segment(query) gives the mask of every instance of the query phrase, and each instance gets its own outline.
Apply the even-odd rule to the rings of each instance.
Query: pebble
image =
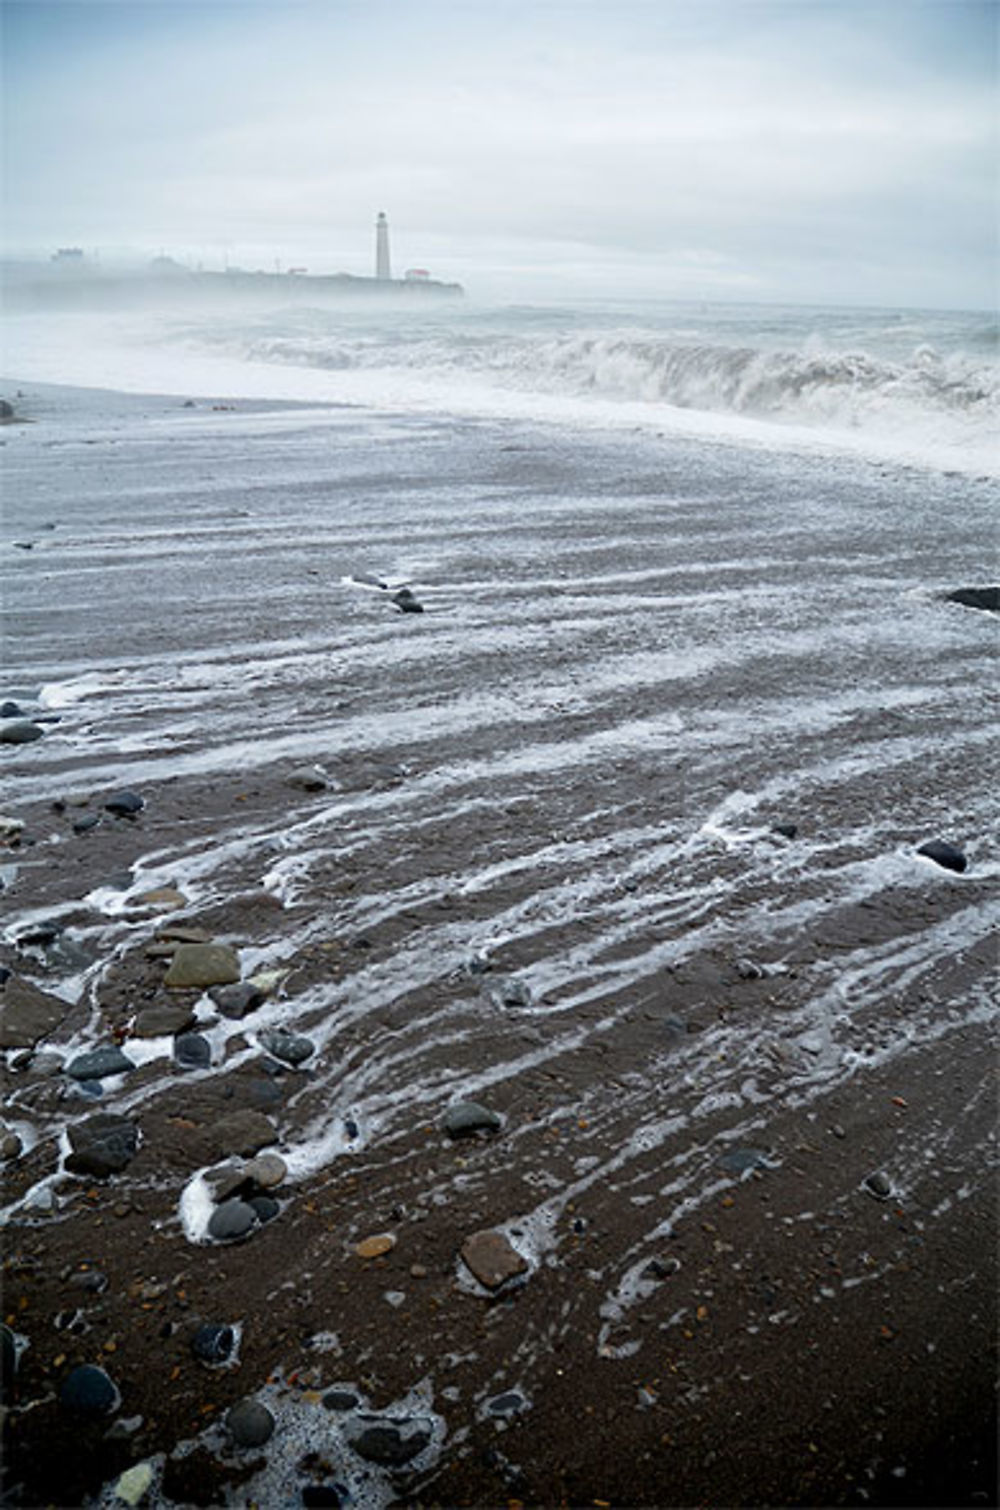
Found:
[[[328,783],[326,777],[315,767],[305,767],[291,771],[286,778],[286,785],[307,792],[317,792],[326,790]]]
[[[130,791],[122,791],[112,795],[104,804],[106,810],[117,816],[134,818],[145,808],[145,800],[140,796]]]
[[[195,1357],[209,1365],[218,1366],[225,1364],[232,1358],[236,1350],[238,1338],[235,1328],[229,1325],[205,1324],[198,1329],[191,1341],[191,1349]]]
[[[72,1151],[65,1160],[65,1167],[68,1172],[100,1178],[105,1178],[124,1169],[136,1153],[138,1146],[138,1126],[125,1117],[111,1113],[97,1113],[69,1129],[68,1136]]]
[[[23,1149],[22,1140],[16,1132],[7,1131],[0,1138],[0,1160],[7,1161],[13,1160],[19,1157]]]
[[[507,1391],[486,1401],[486,1409],[492,1416],[508,1416],[526,1410],[528,1401],[517,1391]]]
[[[467,1238],[461,1250],[461,1258],[475,1279],[491,1291],[497,1289],[509,1280],[528,1272],[528,1262],[513,1247],[503,1234],[494,1230],[486,1230],[474,1234]]]
[[[443,1126],[446,1133],[454,1139],[473,1135],[481,1131],[494,1133],[501,1127],[501,1119],[495,1112],[476,1102],[468,1101],[458,1103],[448,1109],[443,1120]]]
[[[785,838],[789,840],[793,840],[797,837],[798,827],[795,823],[782,822],[772,825],[771,833],[777,836]]]
[[[180,1006],[170,1003],[153,1005],[143,1009],[137,1014],[133,1028],[134,1036],[141,1039],[154,1038],[182,1034],[195,1023],[195,1015],[191,1006]]]
[[[160,887],[140,894],[134,898],[134,905],[156,909],[171,910],[185,908],[188,904],[188,898],[181,892],[175,888],[169,887]]]
[[[154,1476],[154,1465],[148,1461],[133,1465],[122,1474],[115,1485],[114,1492],[117,1499],[130,1506],[137,1506],[152,1484]]]
[[[381,1423],[363,1424],[348,1435],[349,1446],[365,1460],[387,1467],[400,1467],[410,1462],[422,1452],[431,1442],[433,1434],[431,1423],[420,1417],[399,1423]]]
[[[303,1063],[315,1053],[315,1046],[311,1040],[303,1035],[295,1034],[281,1028],[264,1030],[259,1036],[260,1043],[269,1053],[282,1062],[294,1067]]]
[[[388,1253],[396,1246],[397,1238],[391,1233],[382,1233],[363,1240],[356,1245],[355,1250],[356,1255],[364,1259],[372,1259]]]
[[[182,1069],[195,1069],[208,1068],[211,1063],[211,1046],[207,1038],[198,1033],[188,1032],[177,1035],[173,1047],[174,1062]]]
[[[0,742],[15,745],[21,745],[35,741],[43,737],[45,730],[34,722],[23,720],[3,722],[0,726]]]
[[[876,1171],[866,1177],[863,1183],[865,1189],[874,1199],[885,1200],[892,1194],[892,1184],[887,1174],[883,1171]]]
[[[343,1412],[352,1410],[360,1403],[358,1395],[353,1391],[334,1387],[322,1397],[322,1405],[329,1410]]]
[[[2,993],[3,1013],[0,1022],[0,1049],[31,1047],[54,1031],[70,1010],[70,1003],[13,973],[4,980]]]
[[[75,1080],[97,1080],[129,1072],[135,1068],[134,1063],[116,1046],[106,1046],[73,1058],[65,1068],[65,1073]]]
[[[231,1241],[243,1236],[257,1224],[257,1214],[252,1205],[237,1198],[233,1198],[225,1201],[215,1209],[209,1221],[207,1230],[210,1237],[218,1241]]]
[[[0,718],[6,719],[11,718],[19,718],[23,717],[23,711],[17,702],[6,700],[0,707]]]
[[[422,613],[424,609],[411,590],[405,587],[392,595],[392,601],[405,613]]]
[[[957,847],[946,841],[934,839],[917,846],[917,854],[930,859],[943,868],[960,874],[965,872],[968,864],[966,856]]]
[[[265,1224],[271,1221],[280,1214],[280,1204],[271,1197],[264,1195],[257,1195],[252,1197],[248,1203],[254,1212],[259,1223]]]
[[[261,1446],[269,1440],[275,1428],[275,1418],[265,1405],[254,1399],[248,1397],[231,1407],[225,1418],[226,1427],[237,1446],[247,1448]]]
[[[243,981],[227,985],[220,986],[210,990],[209,995],[224,1017],[240,1020],[261,1005],[264,999],[264,992],[250,981]]]
[[[493,999],[496,1004],[503,1007],[526,1007],[530,1006],[532,999],[530,988],[522,982],[514,980],[501,983],[491,994]]]
[[[60,1402],[64,1408],[78,1414],[88,1416],[103,1416],[112,1413],[120,1403],[119,1391],[110,1377],[103,1369],[93,1365],[81,1365],[71,1371],[64,1381],[59,1392]]]
[[[240,979],[240,962],[236,950],[224,944],[180,943],[174,953],[163,982],[168,989],[207,988],[237,983]]]
[[[90,831],[97,827],[101,822],[101,818],[99,814],[85,814],[74,822],[72,826],[73,832],[79,835]]]
[[[287,1174],[287,1167],[284,1160],[278,1155],[273,1153],[259,1154],[248,1163],[243,1171],[243,1177],[262,1189],[267,1190],[281,1185]]]

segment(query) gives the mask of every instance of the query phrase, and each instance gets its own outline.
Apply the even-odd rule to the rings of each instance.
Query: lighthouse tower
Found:
[[[389,230],[387,218],[384,212],[379,212],[376,223],[376,271],[375,275],[378,280],[391,280],[389,241]]]

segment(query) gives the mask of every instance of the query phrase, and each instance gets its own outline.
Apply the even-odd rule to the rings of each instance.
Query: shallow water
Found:
[[[580,1213],[604,1234],[588,1287],[525,1325],[509,1377],[480,1379],[451,1425],[509,1384],[534,1397],[549,1379],[553,1339],[572,1340],[584,1359],[626,1360],[693,1319],[697,1300],[681,1297],[652,1332],[638,1318],[658,1287],[644,1272],[664,1242],[746,1183],[717,1162],[726,1150],[763,1147],[765,1179],[779,1181],[796,1160],[793,1127],[823,1129],[850,1097],[865,1105],[890,1080],[918,1083],[989,1032],[1000,873],[991,774],[996,616],[942,601],[945,591],[979,582],[996,503],[986,483],[933,471],[560,426],[340,409],[181,409],[175,400],[75,398],[37,389],[32,426],[7,437],[4,535],[7,694],[61,717],[35,745],[5,751],[5,814],[23,817],[37,844],[18,851],[4,934],[6,961],[83,1008],[54,1046],[79,1052],[128,1019],[130,994],[156,989],[142,950],[162,921],[134,900],[152,887],[177,886],[189,901],[183,914],[239,946],[244,972],[285,971],[283,986],[241,1023],[198,1006],[212,1042],[212,1068],[177,1078],[166,1037],[143,1047],[154,1068],[108,1089],[101,1104],[139,1115],[151,1138],[180,1094],[240,1076],[260,1061],[259,1033],[279,1023],[311,1036],[316,1056],[284,1078],[276,1142],[290,1167],[282,1223],[352,1173],[370,1181],[365,1207],[400,1208],[417,1222],[468,1221],[501,1228],[530,1264],[526,1294],[577,1250]],[[894,1131],[893,1189],[929,1220],[935,1169],[968,1198],[991,1188],[987,1087],[973,1082]],[[63,1189],[37,1151],[94,1108],[76,1099],[35,1102],[13,1076],[11,1123],[33,1127],[36,1180],[15,1192],[6,1214],[23,1223],[39,1181]],[[202,1241],[197,1169],[148,1155],[140,1179],[178,1248]],[[457,1161],[423,1132],[459,1099],[482,1099],[504,1115],[502,1134]],[[146,796],[142,819],[74,836],[52,800],[102,797],[125,786]],[[856,1201],[864,1164],[835,1193],[790,1195],[789,1224]],[[256,1239],[264,1269],[291,1264],[301,1291],[319,1294],[312,1252],[266,1249],[267,1228]],[[17,947],[26,928],[56,917],[81,957]],[[915,853],[932,836],[958,843],[970,863],[959,877]],[[411,585],[426,612],[403,615],[364,575]],[[303,764],[324,772],[327,790],[305,795],[285,780]],[[366,1235],[362,1209],[349,1217],[344,1242]],[[71,1199],[54,1220],[77,1220]]]

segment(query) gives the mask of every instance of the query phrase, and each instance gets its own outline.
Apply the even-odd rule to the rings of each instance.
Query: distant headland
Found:
[[[75,246],[60,247],[46,260],[7,260],[2,265],[3,301],[9,309],[80,308],[99,306],[200,302],[216,304],[233,299],[308,302],[357,297],[368,299],[397,295],[409,298],[460,297],[465,293],[461,284],[433,279],[425,268],[409,268],[402,278],[392,278],[387,217],[381,211],[376,222],[375,274],[371,276],[344,272],[314,275],[302,266],[270,271],[228,267],[213,272],[161,255],[142,265],[127,269],[109,266]]]

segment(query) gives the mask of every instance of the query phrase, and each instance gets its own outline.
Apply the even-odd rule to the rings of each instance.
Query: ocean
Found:
[[[445,307],[13,317],[1,392],[24,420],[3,426],[4,695],[39,737],[0,747],[5,775],[2,965],[58,1000],[46,1032],[6,1029],[7,1229],[17,1259],[15,1473],[26,1502],[111,1503],[118,1473],[148,1463],[151,1503],[452,1503],[803,1504],[941,1502],[946,1493],[988,1494],[996,1289],[994,1035],[1000,832],[995,796],[996,614],[952,595],[996,584],[995,352],[990,321],[977,315],[654,305],[489,309]],[[224,945],[257,995],[243,1012],[163,979],[183,941]],[[83,1437],[57,1392],[72,1363],[99,1363],[112,1377],[133,1435]],[[139,1147],[111,1179],[83,1180],[65,1160],[96,1110],[134,1123]],[[267,1200],[236,1241],[212,1240],[222,1162],[244,1197]],[[251,1460],[222,1422],[249,1395],[277,1424],[268,1450]],[[132,1066],[79,1085],[72,1059],[115,1042]],[[230,1328],[237,1356],[211,1369],[190,1350],[198,1326]],[[244,1171],[255,1146],[279,1154],[284,1173],[265,1195]],[[485,1230],[509,1275],[492,1285],[467,1245]],[[482,1132],[453,1139],[446,1118],[467,1101],[486,1109]],[[82,1262],[109,1279],[101,1293],[65,1288]],[[137,817],[115,818],[105,803],[124,788],[142,800]],[[923,849],[951,845],[951,868]]]
[[[255,310],[245,305],[225,317],[201,309],[196,318],[89,315],[18,316],[8,323],[7,367],[40,379],[72,381],[99,366],[112,384],[174,392],[204,376],[216,391],[222,381],[233,396],[300,398],[501,416],[561,419],[582,426],[632,426],[779,448],[822,447],[995,475],[1000,462],[1000,391],[997,320],[992,313],[693,304],[664,301],[594,301],[545,307],[479,305],[473,300],[406,300],[405,295],[371,308],[371,296],[335,307]]]

